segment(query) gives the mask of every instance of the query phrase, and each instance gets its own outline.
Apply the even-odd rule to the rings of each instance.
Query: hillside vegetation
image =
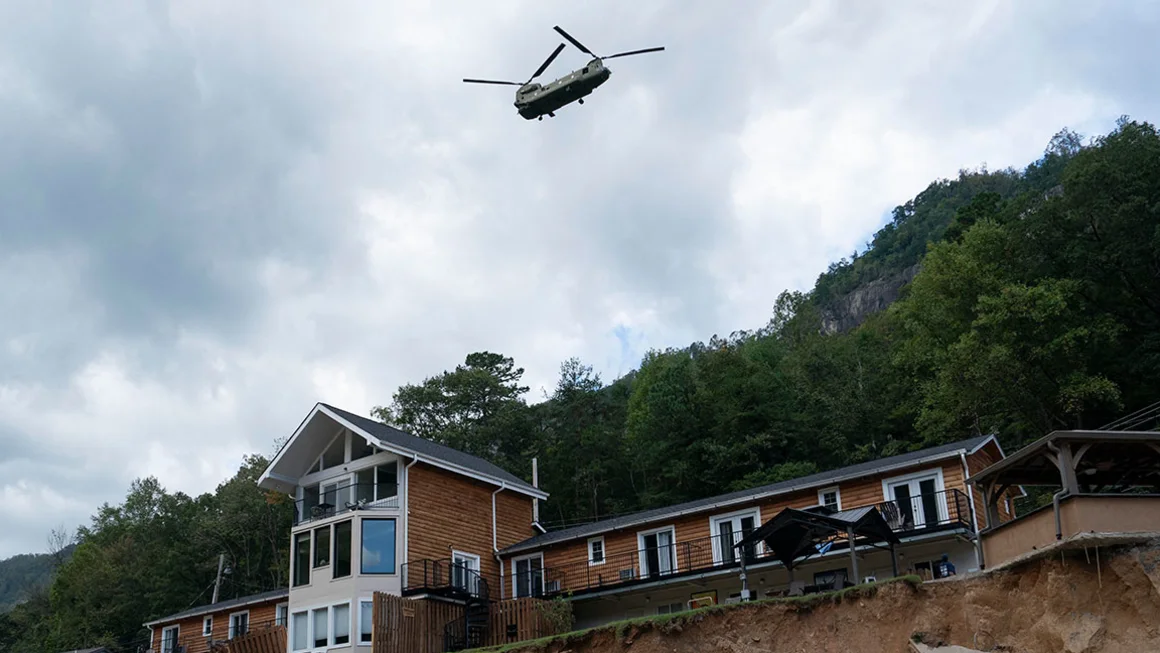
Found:
[[[1113,132],[1086,144],[1066,130],[1051,141],[1044,156],[1023,170],[963,172],[958,179],[938,181],[896,211],[865,253],[831,267],[811,293],[784,293],[773,303],[770,321],[759,328],[679,348],[648,352],[635,372],[607,384],[580,360],[567,360],[549,400],[529,405],[521,369],[511,358],[492,352],[472,353],[457,368],[400,388],[374,415],[409,431],[488,458],[527,478],[532,457],[539,457],[542,486],[553,495],[541,514],[555,526],[711,495],[983,433],[997,433],[1008,451],[1055,428],[1098,427],[1125,412],[1153,403],[1160,378],[1160,136],[1152,125],[1123,120]],[[207,601],[219,553],[227,553],[233,573],[227,580],[226,597],[286,586],[291,508],[284,498],[268,496],[254,485],[266,459],[255,457],[214,493],[198,497],[167,493],[155,478],[137,481],[121,505],[102,507],[80,534],[75,554],[60,569],[50,587],[0,617],[0,653],[47,653],[100,645],[128,653],[144,642],[143,621]],[[821,316],[852,290],[915,265],[921,268],[897,302],[845,332],[824,336]]]

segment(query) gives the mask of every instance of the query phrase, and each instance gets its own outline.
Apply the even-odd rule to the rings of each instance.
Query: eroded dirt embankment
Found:
[[[838,603],[833,599],[729,606],[677,615],[670,621],[637,622],[599,629],[520,649],[528,653],[704,653],[715,651],[738,653],[905,653],[913,636],[932,644],[955,644],[980,650],[1026,653],[1140,653],[1160,650],[1160,544],[1154,543],[1114,550],[1087,548],[1058,552],[1013,569],[944,582],[913,585],[897,581],[861,592],[849,591]]]

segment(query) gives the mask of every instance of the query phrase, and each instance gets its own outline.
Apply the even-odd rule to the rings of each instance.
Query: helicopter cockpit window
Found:
[[[589,68],[590,67],[586,66],[582,69],[582,73],[584,74],[588,74],[589,72]]]

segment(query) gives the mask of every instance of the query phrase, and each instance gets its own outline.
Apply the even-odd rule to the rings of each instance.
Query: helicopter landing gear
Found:
[[[543,115],[539,115],[541,116],[538,116],[538,120],[541,121],[543,120]]]
[[[547,116],[554,118],[555,116],[556,115],[552,112],[548,112]]]
[[[579,98],[581,99],[578,99],[578,103],[582,105],[584,102],[583,98]]]

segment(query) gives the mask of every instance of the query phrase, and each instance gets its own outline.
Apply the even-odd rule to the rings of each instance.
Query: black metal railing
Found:
[[[394,484],[378,483],[351,483],[343,485],[327,487],[323,489],[313,486],[306,489],[306,497],[295,502],[295,525],[326,518],[352,510],[394,508],[399,508],[398,486]]]
[[[419,593],[433,593],[487,601],[491,597],[492,587],[499,588],[501,580],[498,575],[483,573],[447,558],[445,559],[427,559],[415,560],[401,565],[404,595],[413,595]]]
[[[744,534],[736,533],[725,537],[719,535],[615,554],[607,555],[603,561],[595,564],[583,561],[526,572],[528,577],[517,577],[515,585],[531,596],[548,597],[564,593],[589,591],[622,585],[740,566],[740,556],[745,555],[747,565],[773,561],[771,553],[758,543],[739,551],[733,546]],[[903,501],[889,501],[875,504],[895,532],[904,533],[926,530],[970,528],[971,518],[969,501],[962,491],[954,489],[915,496]],[[847,545],[843,540],[837,540],[830,546],[835,550],[844,550]]]

